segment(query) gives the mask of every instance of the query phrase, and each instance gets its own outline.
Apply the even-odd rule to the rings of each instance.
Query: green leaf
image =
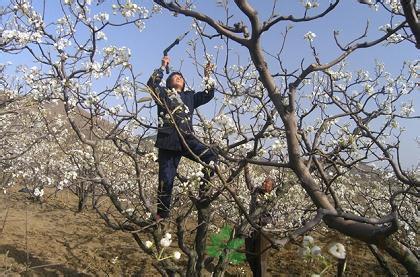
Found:
[[[228,226],[224,226],[226,227],[223,227],[220,231],[218,235],[223,241],[227,242],[230,238],[232,230],[232,228]]]
[[[222,253],[222,252],[220,248],[216,246],[211,245],[207,247],[207,253],[209,256],[216,257],[216,258],[220,256]]]
[[[239,264],[243,263],[246,259],[246,258],[245,254],[237,252],[233,252],[228,254],[227,259],[230,263],[235,264]]]
[[[236,250],[244,245],[244,240],[238,238],[230,240],[232,233],[232,227],[224,226],[220,230],[217,234],[210,235],[210,244],[206,249],[209,256],[218,257],[224,254],[223,250],[227,249]],[[239,254],[229,253],[228,256],[229,257],[233,255],[234,261],[236,263],[242,262],[245,256]]]
[[[218,238],[220,237],[216,234],[212,234],[210,237],[210,239],[211,245],[218,246],[224,245],[223,244],[223,242],[221,238]]]
[[[235,239],[234,239],[228,242],[227,247],[227,248],[236,250],[237,249],[243,246],[245,241],[244,240],[244,239],[237,238]]]

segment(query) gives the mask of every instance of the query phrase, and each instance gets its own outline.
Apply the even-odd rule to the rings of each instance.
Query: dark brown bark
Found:
[[[320,185],[311,175],[301,156],[295,104],[298,87],[304,79],[314,72],[330,68],[347,58],[351,53],[359,49],[368,48],[381,43],[394,33],[403,28],[406,23],[404,22],[383,36],[370,42],[356,43],[341,48],[343,53],[328,63],[322,64],[318,63],[308,65],[290,86],[287,95],[282,96],[267,66],[259,39],[263,31],[269,30],[266,24],[265,30],[260,23],[256,10],[245,0],[235,0],[236,5],[249,19],[252,29],[250,38],[241,38],[225,29],[211,18],[203,14],[185,9],[172,3],[167,5],[164,1],[154,1],[171,11],[177,12],[207,23],[219,33],[231,39],[248,48],[252,61],[259,74],[259,79],[267,90],[269,97],[279,114],[283,122],[286,135],[289,161],[289,165],[299,180],[301,185],[318,209],[324,209],[336,214],[323,216],[324,222],[331,228],[344,234],[371,244],[381,245],[385,240],[385,248],[388,253],[404,265],[410,273],[420,276],[418,259],[409,250],[388,237],[398,230],[396,219],[384,224],[371,223],[367,220],[354,220],[347,217],[340,217],[326,194],[320,189]],[[407,21],[411,15],[415,20],[411,20],[410,26],[419,27],[411,23],[416,21],[417,14],[413,15],[413,8],[411,7],[406,14]],[[403,6],[408,3],[412,5],[412,1],[402,0]],[[417,38],[418,31],[414,28],[413,32]],[[283,102],[287,97],[288,103]]]
[[[344,276],[345,269],[346,265],[346,258],[342,259],[338,259],[337,270],[337,275],[335,276],[340,277]]]
[[[410,276],[420,276],[420,264],[416,256],[405,246],[396,240],[392,238],[386,238],[383,242],[383,244],[377,245],[384,249],[388,254],[394,258],[403,265],[408,272]]]
[[[198,221],[197,219],[198,225],[197,230],[195,238],[195,249],[197,254],[197,258],[196,262],[195,269],[196,274],[200,275],[202,270],[204,267],[205,250],[206,246],[206,241],[208,233],[208,225],[210,218],[210,200],[203,198],[197,201],[196,206],[198,214]]]
[[[395,277],[393,276],[397,276],[397,275],[390,266],[383,255],[380,252],[376,245],[368,245],[368,246],[372,253],[375,257],[388,276]]]
[[[268,249],[271,247],[271,243],[262,235],[260,231],[253,231],[250,236],[250,237],[245,239],[245,245],[247,253],[246,256],[249,265],[253,273],[253,276],[256,277],[267,276]]]
[[[420,12],[416,10],[416,1],[414,0],[400,0],[403,10],[405,17],[414,36],[416,41],[416,48],[420,49],[420,23],[418,17],[418,13]]]

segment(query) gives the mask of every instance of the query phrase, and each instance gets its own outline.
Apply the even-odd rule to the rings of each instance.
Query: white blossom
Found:
[[[305,8],[305,9],[309,9],[318,7],[319,5],[319,3],[318,2],[313,0],[311,1],[312,0],[307,0],[305,1],[301,0],[301,2]]]
[[[111,259],[111,263],[113,264],[117,263],[119,257],[117,256],[115,256],[115,257]]]
[[[126,208],[124,212],[131,216],[134,212],[135,209],[133,208],[127,208],[127,210]]]
[[[55,43],[54,42],[54,46],[59,50],[63,50],[66,46],[70,46],[71,45],[71,41],[69,39],[61,38]]]
[[[140,7],[139,9],[139,13],[140,17],[145,18],[147,18],[149,15],[149,11],[148,9],[144,7]]]
[[[102,31],[100,31],[96,33],[96,39],[99,40],[107,40],[106,34]]]
[[[137,14],[142,18],[144,18],[148,17],[149,13],[149,12],[145,7],[141,7],[137,5],[138,4],[132,2],[132,0],[126,0],[125,4],[120,3],[119,5],[113,4],[112,7],[114,11],[114,15],[118,10],[124,17],[128,18],[133,17]]]
[[[402,35],[397,33],[395,33],[391,35],[387,38],[387,42],[392,43],[398,43],[404,40]]]
[[[44,191],[41,187],[41,189],[37,187],[36,189],[35,187],[34,193],[33,191],[34,196],[38,197],[42,197],[44,195]]]
[[[228,116],[224,114],[221,114],[213,119],[215,123],[222,127],[226,133],[226,135],[233,133],[235,130],[235,125],[231,117]]]
[[[344,245],[340,243],[335,243],[329,247],[328,252],[333,256],[338,259],[345,259],[346,255],[346,251]]]
[[[155,14],[160,13],[162,13],[162,7],[160,5],[154,4],[153,4],[151,12]]]
[[[284,139],[276,139],[272,145],[272,151],[275,153],[280,153],[284,150],[288,148],[285,147],[287,147],[286,143]]]
[[[404,39],[402,35],[397,33],[394,33],[387,38],[387,42],[390,43],[398,43],[402,41]],[[392,31],[392,27],[390,24],[386,24],[381,26],[377,29],[380,31],[384,31],[382,32],[388,33]]]
[[[313,256],[317,256],[321,255],[321,249],[320,247],[315,245],[315,247],[314,245],[311,249],[311,253]]]
[[[101,12],[101,13],[94,15],[94,19],[100,21],[105,22],[109,20],[109,14],[104,12]]]
[[[391,7],[392,12],[397,13],[399,13],[402,8],[401,4],[399,0],[384,0],[385,4],[389,5],[390,9]]]
[[[308,246],[313,245],[314,241],[314,238],[311,236],[304,236],[303,240],[303,244],[304,246]]]
[[[401,107],[400,115],[405,117],[409,117],[414,111],[414,108],[412,103],[403,103]]]
[[[313,42],[313,41],[316,36],[316,34],[310,31],[308,32],[304,35],[304,39],[308,40],[309,42]]]
[[[160,245],[163,247],[169,247],[171,244],[172,242],[171,235],[172,234],[166,233],[164,237],[160,240]]]
[[[391,25],[389,24],[384,24],[386,25],[382,25],[377,29],[380,31],[386,32],[386,33],[391,29]]]
[[[374,88],[371,84],[367,83],[366,83],[364,87],[364,91],[369,95],[371,95],[375,92]]]
[[[146,248],[151,248],[153,246],[153,242],[149,241],[146,241],[145,244]]]
[[[181,256],[181,253],[179,251],[175,251],[173,254],[173,257],[175,260],[179,260]]]
[[[138,28],[140,32],[144,30],[146,25],[144,20],[138,20],[134,22],[136,23],[135,24],[137,28]]]
[[[89,94],[84,102],[85,105],[90,107],[91,106],[92,106],[98,103],[100,99],[98,95],[94,91]]]
[[[202,81],[202,86],[206,91],[211,89],[214,88],[215,84],[216,81],[213,78],[209,77],[204,77]]]

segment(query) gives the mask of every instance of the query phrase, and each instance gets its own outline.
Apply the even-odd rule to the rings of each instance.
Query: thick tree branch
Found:
[[[267,31],[276,24],[282,21],[301,22],[311,21],[323,17],[333,10],[339,4],[340,0],[336,0],[333,4],[332,2],[327,9],[321,13],[315,16],[299,18],[295,18],[293,15],[276,17],[276,18],[267,22],[264,22],[261,32],[262,33]]]
[[[242,45],[247,45],[248,40],[240,37],[230,30],[225,28],[224,26],[212,18],[202,13],[183,8],[173,2],[166,3],[165,1],[161,0],[154,0],[155,3],[169,10],[170,11],[185,15],[185,16],[194,18],[198,20],[206,23],[213,27],[216,31],[225,36],[237,42]]]
[[[406,22],[404,21],[395,28],[389,31],[383,36],[373,41],[360,43],[355,44],[348,47],[345,52],[335,59],[328,63],[320,65],[314,63],[310,65],[305,69],[302,72],[296,81],[290,84],[291,87],[295,87],[297,88],[300,84],[307,76],[313,72],[318,71],[325,70],[337,64],[342,61],[352,53],[356,50],[361,49],[368,48],[376,45],[384,41],[399,30],[403,28]]]
[[[242,12],[247,16],[251,23],[252,31],[251,39],[255,40],[259,38],[261,26],[260,25],[257,11],[245,0],[235,0],[236,5],[237,5]]]
[[[418,15],[419,11],[416,10],[416,1],[414,0],[400,0],[406,20],[416,40],[416,48],[420,49],[420,21],[419,23]]]

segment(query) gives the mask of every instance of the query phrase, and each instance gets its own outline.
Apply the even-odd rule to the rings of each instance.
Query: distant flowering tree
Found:
[[[268,247],[278,248],[304,234],[322,222],[341,233],[382,248],[404,266],[410,274],[419,274],[419,262],[415,253],[418,218],[416,208],[419,180],[415,173],[401,166],[400,157],[404,120],[418,120],[413,100],[418,74],[418,61],[406,61],[398,74],[387,73],[385,65],[378,61],[370,73],[366,68],[350,70],[351,55],[361,49],[375,49],[380,43],[384,45],[415,42],[416,34],[399,1],[376,1],[368,4],[374,9],[400,19],[397,25],[394,20],[380,28],[373,39],[367,40],[366,29],[354,40],[344,43],[336,30],[333,35],[337,52],[324,59],[315,32],[309,31],[312,22],[327,21],[340,5],[339,0],[326,4],[316,1],[301,1],[303,16],[281,14],[276,2],[264,13],[260,13],[246,0],[217,1],[217,6],[225,17],[200,12],[191,1],[152,1],[147,9],[131,1],[60,1],[62,16],[51,22],[45,22],[42,13],[25,0],[13,0],[1,12],[4,19],[1,24],[1,51],[9,53],[29,53],[35,61],[35,67],[21,66],[22,91],[41,103],[63,103],[67,126],[71,127],[71,135],[62,135],[49,128],[47,132],[64,151],[65,155],[58,156],[41,147],[30,155],[49,155],[67,166],[41,172],[45,180],[54,176],[68,176],[54,181],[62,184],[85,181],[98,185],[111,201],[94,206],[110,227],[130,233],[143,251],[156,259],[154,266],[163,275],[200,276],[205,267],[219,277],[230,265],[228,252],[240,256],[242,238],[258,231]],[[138,74],[131,61],[131,50],[127,47],[107,44],[107,31],[109,27],[122,28],[132,25],[141,31],[146,27],[147,20],[169,10],[175,17],[181,14],[193,19],[194,38],[189,42],[187,53],[202,80],[202,89],[215,83],[218,101],[212,118],[199,111],[196,115],[196,136],[220,155],[219,163],[213,164],[181,162],[173,198],[172,216],[163,225],[154,221],[157,180],[156,155],[149,137],[154,134],[162,118],[151,117],[150,90]],[[299,37],[299,44],[308,45],[310,63],[294,53],[301,62],[297,67],[283,61],[294,28],[286,26],[276,45],[266,45],[263,37],[285,22],[308,27]],[[220,233],[221,226],[233,226],[230,239],[213,245],[213,256],[208,253],[207,238]],[[208,168],[216,172],[206,197],[197,196],[203,170]],[[306,237],[304,248],[305,253],[317,256],[320,250]],[[275,185],[264,193],[257,193],[267,176],[273,178]],[[202,70],[208,62],[215,64],[214,73],[210,78],[203,78]],[[345,253],[341,244],[330,247],[330,253],[340,259]],[[236,57],[237,45],[246,49],[246,61]],[[169,253],[169,248],[176,239],[177,248]],[[172,236],[161,225],[176,230]],[[181,105],[170,112],[184,112]],[[236,247],[227,247],[232,240]]]
[[[36,197],[43,195],[43,186],[51,183],[52,179],[46,172],[51,168],[52,163],[45,162],[54,155],[54,151],[49,151],[49,147],[52,134],[60,130],[55,129],[50,134],[45,127],[40,107],[37,102],[24,91],[22,80],[14,77],[7,72],[8,64],[2,64],[0,71],[1,86],[0,97],[0,136],[1,154],[0,163],[2,177],[8,176],[1,185],[6,193],[9,186],[16,182],[24,182],[31,190]]]

